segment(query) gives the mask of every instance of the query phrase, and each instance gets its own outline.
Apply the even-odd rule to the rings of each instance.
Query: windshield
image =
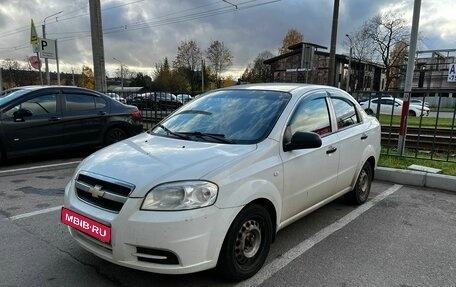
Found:
[[[272,91],[232,90],[223,90],[207,94],[191,102],[152,129],[150,133],[166,136],[170,136],[183,139],[212,141],[216,142],[227,143],[247,144],[258,143],[267,137],[291,97],[288,93]],[[182,136],[176,136],[177,133]]]

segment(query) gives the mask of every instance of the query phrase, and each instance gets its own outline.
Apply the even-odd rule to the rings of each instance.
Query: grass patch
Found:
[[[381,154],[379,161],[378,166],[385,167],[400,169],[407,169],[407,167],[413,164],[440,169],[441,169],[443,174],[448,175],[456,176],[456,162],[448,162],[433,160],[416,158],[406,157],[401,157],[393,155],[389,155]]]
[[[421,127],[430,127],[434,128],[437,122],[437,127],[440,128],[451,128],[454,124],[452,118],[438,118],[438,123],[437,118],[429,117],[408,117],[407,126],[414,127],[419,127],[421,124]],[[379,120],[382,125],[395,125],[399,126],[401,121],[401,116],[380,115]]]

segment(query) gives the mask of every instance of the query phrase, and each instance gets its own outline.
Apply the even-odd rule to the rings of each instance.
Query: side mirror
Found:
[[[13,113],[13,119],[16,121],[23,121],[24,119],[24,117],[28,117],[33,115],[31,111],[27,109],[19,109]]]
[[[318,134],[311,132],[297,132],[293,134],[293,135],[290,142],[285,144],[284,145],[284,151],[287,152],[293,150],[304,149],[308,149],[321,147],[322,143],[321,138]]]

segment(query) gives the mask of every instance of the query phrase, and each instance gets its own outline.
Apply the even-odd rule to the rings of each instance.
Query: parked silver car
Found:
[[[365,100],[360,102],[360,104],[368,114],[376,114],[379,106],[380,114],[395,115],[401,115],[402,113],[403,101],[400,99],[389,97],[385,97],[380,99],[376,98],[369,100]],[[410,103],[408,111],[408,115],[413,117],[428,116],[430,112],[429,108],[425,106],[424,107],[416,105]]]
[[[239,86],[212,91],[202,95],[180,108],[149,131],[101,150],[81,162],[66,188],[61,218],[78,244],[90,252],[104,259],[120,265],[146,271],[170,274],[185,274],[215,268],[231,280],[242,280],[254,275],[263,265],[268,255],[270,247],[278,231],[320,207],[342,196],[353,204],[362,204],[368,200],[371,184],[380,154],[380,125],[376,118],[368,116],[355,100],[346,92],[333,87],[297,84],[279,84],[275,83]]]

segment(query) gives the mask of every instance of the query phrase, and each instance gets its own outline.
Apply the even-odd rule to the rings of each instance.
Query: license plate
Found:
[[[106,243],[110,243],[111,239],[111,229],[110,227],[93,220],[63,207],[62,206],[61,217],[61,222],[67,225],[99,240]]]

